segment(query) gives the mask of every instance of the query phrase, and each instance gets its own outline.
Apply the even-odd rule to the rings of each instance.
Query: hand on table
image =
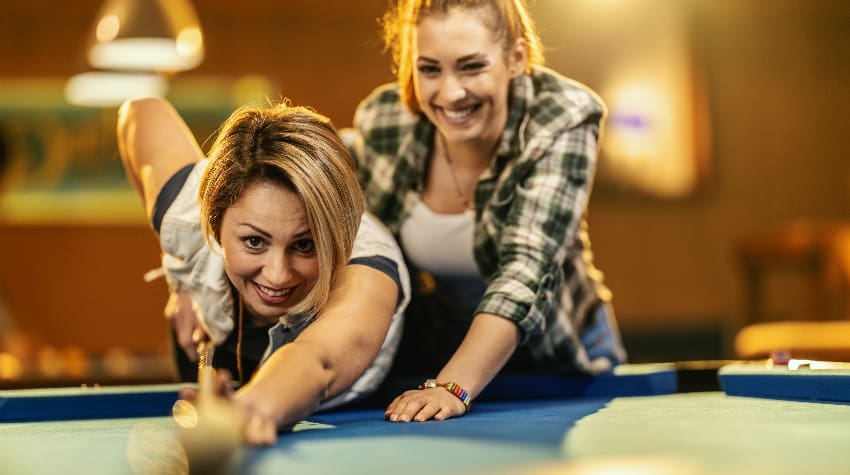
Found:
[[[385,419],[392,422],[422,422],[430,420],[443,420],[453,417],[465,415],[466,407],[460,399],[442,387],[409,390],[394,399],[390,404],[385,412]]]

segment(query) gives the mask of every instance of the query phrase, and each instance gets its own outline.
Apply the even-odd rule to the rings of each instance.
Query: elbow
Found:
[[[151,98],[143,99],[129,99],[123,102],[118,110],[117,121],[117,130],[116,130],[119,149],[122,153],[122,155],[126,155],[127,146],[132,140],[133,131],[140,115],[140,111],[146,107],[145,102],[149,102]]]
[[[118,109],[118,126],[119,138],[126,132],[130,125],[136,122],[140,116],[146,114],[155,109],[168,107],[168,103],[163,98],[157,97],[144,97],[140,98],[133,98],[125,100]]]
[[[323,377],[322,394],[321,399],[322,403],[329,401],[343,392],[358,380],[369,367],[371,363],[375,358],[380,347],[376,348],[372,342],[365,339],[352,344],[344,354],[340,354],[335,357],[322,358],[321,363],[321,373]]]

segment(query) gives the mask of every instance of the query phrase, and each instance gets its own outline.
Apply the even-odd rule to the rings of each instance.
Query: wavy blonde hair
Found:
[[[446,15],[452,8],[478,13],[484,24],[492,33],[495,39],[502,42],[506,58],[515,41],[520,38],[524,40],[528,53],[527,73],[534,66],[542,66],[545,62],[542,43],[530,14],[525,0],[398,0],[395,5],[387,10],[381,21],[384,34],[385,49],[392,52],[393,71],[396,75],[401,92],[401,98],[411,112],[416,113],[420,111],[413,84],[414,66],[413,45],[416,26],[425,17]]]
[[[364,201],[355,172],[355,163],[329,119],[309,109],[281,104],[266,107],[248,106],[236,110],[222,125],[210,151],[210,161],[201,179],[199,193],[202,230],[207,240],[219,243],[223,213],[238,201],[248,187],[255,183],[271,183],[285,187],[298,195],[304,207],[313,236],[320,271],[318,281],[305,298],[289,311],[294,314],[315,313],[327,302],[329,292],[340,268],[348,262],[364,209]]]

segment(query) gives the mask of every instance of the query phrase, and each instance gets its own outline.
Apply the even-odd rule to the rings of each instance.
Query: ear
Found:
[[[521,37],[516,39],[508,52],[508,69],[512,79],[524,73],[528,66],[529,57],[527,45],[524,38]]]

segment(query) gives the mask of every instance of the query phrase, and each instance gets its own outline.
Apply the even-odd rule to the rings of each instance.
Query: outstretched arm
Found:
[[[398,289],[394,280],[382,272],[363,265],[347,265],[340,271],[327,303],[317,318],[297,339],[274,352],[249,382],[235,393],[233,401],[245,420],[243,432],[246,442],[253,444],[272,444],[276,438],[278,427],[288,428],[316,411],[321,404],[345,390],[363,373],[378,353],[387,334],[397,302]]]
[[[586,124],[569,130],[555,138],[512,193],[508,210],[502,218],[495,218],[487,225],[500,228],[492,244],[498,248],[498,264],[489,280],[488,287],[462,343],[436,377],[438,383],[456,383],[474,399],[484,389],[508,361],[520,343],[522,337],[541,333],[550,325],[565,325],[564,334],[576,339],[581,329],[572,327],[574,320],[553,322],[544,320],[554,306],[563,305],[559,299],[536,299],[542,292],[546,292],[546,275],[561,269],[569,253],[567,247],[575,242],[581,217],[587,205],[596,153],[597,124],[589,120]],[[443,419],[464,414],[466,408],[459,398],[442,387],[406,391],[387,407],[386,419],[402,422]]]

